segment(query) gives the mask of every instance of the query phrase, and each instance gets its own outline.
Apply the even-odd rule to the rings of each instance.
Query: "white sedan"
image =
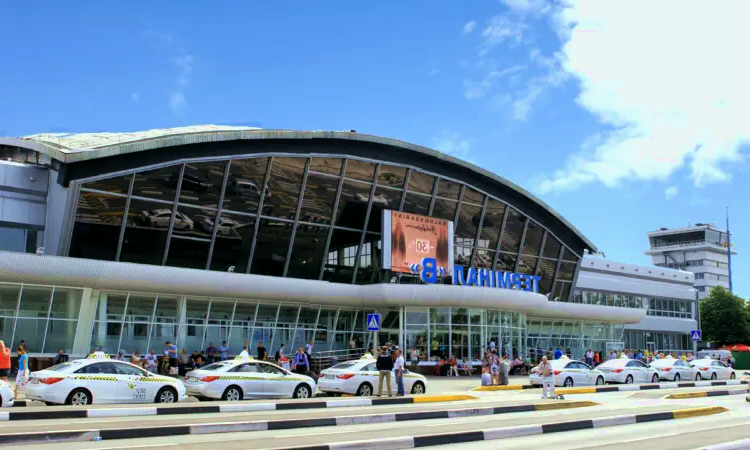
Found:
[[[606,383],[622,383],[626,384],[641,383],[658,383],[660,377],[657,370],[638,360],[622,359],[615,359],[606,361],[597,367],[604,375]]]
[[[163,228],[168,227],[172,217],[172,211],[167,209],[157,209],[159,210],[143,211],[141,213],[141,221],[147,225],[153,227]],[[178,230],[187,231],[193,230],[194,226],[194,222],[184,214],[178,211],[175,214],[174,229]]]
[[[605,385],[605,375],[599,370],[595,369],[580,361],[571,360],[566,356],[563,355],[560,359],[550,361],[554,377],[555,385],[566,387],[580,386]],[[542,385],[542,378],[537,366],[531,369],[529,379],[531,385]]]
[[[736,377],[733,369],[722,362],[708,358],[695,360],[690,363],[691,366],[699,370],[701,378],[705,379],[718,380],[735,379]]]
[[[0,380],[0,407],[14,407],[14,392],[9,383],[5,381]]]
[[[331,395],[349,394],[359,396],[370,396],[375,394],[378,384],[378,373],[375,360],[371,358],[367,358],[341,363],[322,371],[317,385],[321,391]],[[426,393],[427,379],[423,376],[404,369],[403,376],[405,393],[422,394]],[[391,377],[391,392],[396,395],[396,381],[394,372]],[[387,387],[383,385],[383,391],[387,394]]]
[[[239,222],[225,217],[220,217],[219,222],[217,233],[221,235],[229,235],[239,224]],[[214,225],[214,219],[206,217],[200,224],[201,228],[207,233],[213,233]]]
[[[26,398],[53,404],[81,405],[115,403],[174,403],[185,397],[185,387],[180,380],[165,376],[156,375],[130,363],[110,359],[101,355],[92,355],[87,358],[63,363],[44,370],[31,373],[24,393]]]
[[[233,401],[255,398],[288,397],[295,398],[312,398],[316,393],[317,387],[314,380],[310,377],[290,372],[275,365],[267,362],[244,358],[218,362],[186,373],[186,385],[188,394],[202,399],[218,399]]]
[[[696,380],[700,380],[701,376],[696,368],[692,367],[686,362],[679,359],[670,358],[654,360],[649,366],[658,370],[661,380],[672,381],[678,382],[682,380],[686,380],[691,381]]]

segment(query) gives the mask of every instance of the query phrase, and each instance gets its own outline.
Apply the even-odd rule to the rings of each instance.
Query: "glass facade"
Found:
[[[423,172],[416,168],[348,158],[278,156],[194,161],[83,182],[80,187],[68,255],[74,257],[330,281],[344,283],[376,283],[389,278],[380,268],[381,212],[386,209],[422,214],[455,221],[455,264],[541,275],[540,293],[567,298],[579,258],[554,235],[522,213],[518,205],[509,205],[464,183]]]
[[[623,336],[624,349],[648,350],[650,352],[674,352],[681,354],[693,351],[693,345],[689,334],[675,333],[669,333],[653,331],[626,331]]]
[[[573,359],[584,359],[586,350],[604,351],[621,347],[624,325],[599,324],[573,320],[563,320],[537,319],[533,318],[528,320],[527,348],[538,358],[542,355],[553,355],[559,345],[565,354],[569,353]]]

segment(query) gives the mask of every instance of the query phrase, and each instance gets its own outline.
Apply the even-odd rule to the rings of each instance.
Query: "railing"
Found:
[[[344,361],[359,359],[365,354],[366,350],[365,348],[359,348],[355,349],[348,349],[334,350],[314,353],[310,356],[311,370],[316,373]]]
[[[703,240],[695,240],[693,241],[684,241],[667,243],[665,242],[661,242],[655,243],[651,245],[651,249],[661,248],[668,247],[688,247],[703,244],[710,244],[722,247],[722,244],[718,242],[714,242]]]

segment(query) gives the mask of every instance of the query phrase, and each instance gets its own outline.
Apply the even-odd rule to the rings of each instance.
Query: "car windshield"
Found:
[[[339,370],[351,368],[353,365],[354,367],[354,363],[340,363],[330,368]]]
[[[221,361],[223,362],[219,362],[208,365],[201,368],[200,369],[200,370],[209,371],[214,371],[222,369],[226,369],[227,367],[231,365],[231,362],[225,361]]]
[[[62,363],[51,367],[45,370],[60,372],[66,372],[72,370],[75,366],[71,363],[65,362],[67,363]]]

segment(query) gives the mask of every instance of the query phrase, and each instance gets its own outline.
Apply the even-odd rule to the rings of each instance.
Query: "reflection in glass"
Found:
[[[291,223],[273,220],[262,220],[258,232],[256,246],[251,267],[251,273],[261,275],[282,276],[287,255],[291,231]]]
[[[388,186],[396,188],[403,189],[407,169],[402,167],[398,167],[382,164],[379,171],[377,184],[381,186]]]
[[[548,233],[546,238],[542,256],[545,257],[557,259],[560,256],[561,242],[550,233]]]
[[[180,205],[177,208],[173,230],[173,235],[178,235],[188,237],[211,238],[214,226],[214,222],[216,217],[216,211],[189,207]],[[224,222],[220,224],[220,230],[227,233],[233,224]]]
[[[291,158],[274,158],[271,167],[271,174],[268,183],[268,193],[264,200],[263,215],[271,216],[280,218],[291,219],[295,218],[296,211],[306,159],[290,157]]]
[[[226,165],[226,161],[215,161],[211,162],[192,162],[186,164],[181,187],[179,202],[194,205],[202,206],[210,208],[218,208],[218,204],[224,178],[224,173]]]
[[[127,195],[128,193],[131,180],[131,174],[127,174],[101,180],[92,181],[84,183],[80,186],[84,189],[90,189]]]
[[[363,229],[371,189],[371,185],[364,183],[346,180],[343,184],[337,212],[335,225],[348,228],[359,229]]]
[[[309,170],[311,171],[324,173],[327,174],[339,176],[341,171],[342,159],[340,158],[312,157]]]
[[[509,272],[514,272],[517,259],[517,254],[506,253],[498,253],[497,263],[494,270],[499,270]]]
[[[201,240],[193,238],[186,238],[173,234],[170,245],[168,255],[166,262],[166,266],[176,267],[198,269],[205,269],[210,245],[210,240]]]
[[[300,221],[324,224],[330,224],[333,212],[332,210],[335,200],[339,182],[339,179],[311,173],[309,172],[305,189],[301,211]]]
[[[527,228],[522,251],[523,254],[537,256],[541,250],[541,246],[544,233],[544,229],[532,221],[529,221]]]
[[[562,259],[566,261],[569,261],[577,263],[579,259],[575,254],[566,247],[565,246]]]
[[[541,277],[539,281],[539,293],[546,295],[551,292],[552,288],[552,283],[554,279],[554,274],[556,267],[557,261],[542,258],[539,262],[538,275]]]
[[[477,231],[481,215],[481,206],[473,205],[465,203],[462,203],[459,211],[458,222],[456,226],[455,234],[457,238],[461,238],[470,239],[472,244],[473,244]]]
[[[516,211],[511,208],[508,214],[506,224],[501,242],[501,251],[516,253],[518,252],[521,238],[526,218]]]
[[[473,266],[483,268],[491,268],[494,260],[495,252],[493,251],[482,249],[477,249],[476,252],[473,264]]]
[[[345,177],[361,181],[372,182],[374,177],[375,169],[375,164],[370,162],[360,161],[359,160],[349,159],[347,162],[345,173]]]
[[[451,200],[447,200],[436,198],[431,216],[432,217],[438,218],[451,221],[455,220],[455,214],[456,208],[458,203]]]
[[[371,211],[369,219],[368,231],[379,233],[381,232],[383,210],[397,210],[399,209],[402,191],[378,186],[375,191],[375,195],[373,199]]]
[[[408,188],[409,191],[414,192],[426,194],[432,194],[433,188],[435,181],[435,177],[413,170],[411,173]]]
[[[299,223],[297,228],[292,250],[291,258],[287,274],[288,277],[308,279],[318,279],[321,265],[323,261],[325,246],[329,228],[322,226],[314,226]]]
[[[567,281],[572,281],[576,266],[576,263],[565,262],[561,262],[559,271],[558,276],[558,280]]]
[[[388,281],[380,279],[381,255],[381,244],[380,235],[372,233],[366,233],[365,240],[362,249],[355,283],[360,284],[374,284]]]
[[[242,215],[226,212],[221,212],[220,226],[215,240],[210,270],[221,271],[231,271],[237,273],[246,273],[248,260],[254,235],[255,217]]]
[[[461,184],[456,182],[444,179],[440,179],[438,183],[437,191],[436,196],[454,200],[458,200],[460,195]]]
[[[468,267],[470,262],[472,248],[467,246],[454,245],[454,265],[458,265]]]
[[[467,186],[464,192],[463,202],[467,202],[472,203],[478,205],[482,205],[483,201],[484,195],[478,191],[472,188]]]
[[[427,216],[429,211],[430,201],[430,197],[423,195],[407,192],[405,198],[403,212],[405,212]]]
[[[230,171],[224,196],[224,200],[223,209],[240,212],[253,213],[257,213],[258,205],[260,198],[260,190],[263,185],[269,158],[249,158],[231,160]],[[266,192],[268,195],[268,188]]]
[[[537,262],[537,258],[525,256],[522,256],[519,265],[517,272],[523,274],[527,274],[534,275],[535,273]]]
[[[328,252],[326,256],[325,267],[323,279],[327,281],[346,283],[351,283],[353,275],[353,271],[362,233],[335,229],[333,232]]]
[[[497,243],[502,227],[503,218],[506,206],[504,204],[492,199],[489,199],[485,208],[485,214],[480,233],[480,238],[477,245],[484,248],[494,249],[497,247]]]
[[[136,173],[134,181],[132,195],[147,198],[174,202],[176,195],[176,190],[182,165],[178,164],[172,166]]]
[[[68,256],[111,261],[115,260],[123,216],[127,198],[86,192],[82,190],[79,195],[70,247]]]
[[[171,205],[168,205],[132,198],[130,204],[120,257],[120,261],[156,265],[161,265],[166,242],[167,233],[171,219]],[[181,227],[187,226],[188,222],[182,218]]]

